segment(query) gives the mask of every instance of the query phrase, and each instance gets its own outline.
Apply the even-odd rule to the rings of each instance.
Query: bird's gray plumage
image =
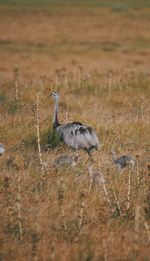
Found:
[[[76,166],[78,158],[77,160],[77,157],[65,155],[58,157],[54,160],[53,165],[55,168],[66,167],[72,166],[72,167]]]
[[[0,145],[0,156],[2,156],[5,152],[5,148],[3,144],[1,142]]]
[[[126,155],[120,156],[117,160],[116,158],[116,154],[114,150],[112,149],[110,153],[112,156],[113,162],[117,167],[117,168],[121,170],[122,169],[128,166],[130,166],[133,170],[135,163],[135,162],[132,156],[128,155]]]
[[[95,149],[97,150],[99,146],[99,143],[96,135],[93,130],[89,127],[78,122],[72,122],[74,123],[64,124],[63,124],[57,127],[56,130],[61,138],[67,146],[73,149],[83,149],[85,150],[90,154],[93,149]]]
[[[96,184],[105,184],[106,182],[101,172],[97,171],[98,172],[93,172],[93,168],[90,164],[90,166],[88,166],[88,170],[89,176],[91,179],[91,183]]]
[[[76,122],[64,124],[59,124],[58,117],[57,112],[58,114],[58,104],[59,94],[56,92],[54,92],[50,95],[53,97],[54,101],[54,106],[53,123],[53,127],[58,134],[62,141],[69,147],[76,150],[79,149],[83,149],[89,154],[91,154],[92,150],[94,149],[98,150],[99,146],[99,142],[95,132],[94,132],[92,128],[79,122]]]

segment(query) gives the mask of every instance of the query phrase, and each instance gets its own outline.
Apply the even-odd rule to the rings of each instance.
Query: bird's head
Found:
[[[54,99],[54,101],[59,99],[59,93],[57,92],[53,92],[49,95]]]
[[[114,155],[115,153],[115,149],[114,151],[113,147],[109,153],[110,155]]]

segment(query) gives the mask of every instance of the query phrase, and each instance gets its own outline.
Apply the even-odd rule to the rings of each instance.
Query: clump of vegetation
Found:
[[[8,106],[8,112],[11,114],[15,114],[17,112],[18,106],[16,102],[11,102]]]
[[[46,145],[48,148],[52,148],[53,149],[57,147],[61,146],[61,144],[62,144],[60,139],[56,132],[54,131],[52,127],[51,127],[46,130],[42,132],[41,137],[41,143],[42,145]]]
[[[5,95],[2,95],[1,93],[0,98],[0,103],[4,104],[2,103],[4,103],[6,99]]]
[[[42,130],[40,135],[41,143],[42,148],[49,148],[53,149],[61,146],[62,144],[62,143],[59,137],[55,131],[51,127],[46,129],[47,130]],[[37,141],[36,132],[35,134],[31,134],[30,136],[23,140],[23,143],[25,147],[34,147],[32,148],[37,149]]]

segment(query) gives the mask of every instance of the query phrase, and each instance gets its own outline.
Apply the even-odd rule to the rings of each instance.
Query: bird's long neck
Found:
[[[89,175],[92,179],[93,177],[93,169],[91,165],[89,165],[88,168]]]
[[[112,159],[114,163],[116,159],[116,155],[115,152],[112,152]]]
[[[58,117],[58,100],[55,100],[54,103],[54,107],[53,120],[53,128],[55,129],[59,126]]]

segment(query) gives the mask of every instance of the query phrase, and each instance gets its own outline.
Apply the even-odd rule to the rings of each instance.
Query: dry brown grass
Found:
[[[90,80],[85,78],[84,71],[82,71],[79,88],[78,74],[72,75],[66,71],[68,82],[67,87],[62,74],[57,75],[59,86],[50,86],[49,81],[46,77],[39,88],[40,92],[40,118],[42,155],[43,161],[47,163],[44,176],[42,175],[38,153],[36,135],[36,96],[37,88],[33,85],[31,89],[29,83],[20,82],[20,99],[16,107],[9,106],[14,103],[13,90],[13,84],[4,81],[6,100],[2,103],[1,128],[1,138],[7,149],[6,155],[1,160],[1,181],[2,203],[1,219],[2,223],[2,256],[7,260],[16,259],[16,254],[20,260],[32,259],[43,260],[92,260],[106,259],[106,256],[112,260],[130,260],[136,259],[143,260],[149,253],[148,249],[147,232],[144,223],[145,218],[149,225],[149,201],[148,197],[149,189],[149,181],[148,170],[142,162],[146,159],[148,163],[149,113],[148,91],[150,79],[148,75],[131,74],[127,75],[113,74],[112,78],[111,93],[107,75],[101,75],[97,72],[90,72]],[[90,190],[90,180],[85,162],[86,158],[85,152],[81,152],[79,163],[75,169],[64,169],[56,172],[51,165],[54,159],[59,155],[67,153],[65,147],[56,141],[58,147],[45,150],[47,135],[45,131],[50,124],[50,120],[52,113],[52,104],[47,95],[53,88],[58,89],[61,95],[60,104],[60,117],[62,121],[80,120],[87,123],[95,128],[103,145],[101,151],[95,154],[95,168],[100,169],[108,182],[105,189],[100,186],[93,186]],[[129,153],[135,157],[139,164],[131,175],[130,192],[128,186],[128,174],[129,170],[125,170],[121,175],[117,174],[108,154],[112,146],[117,148],[118,154]],[[142,221],[138,227],[139,236],[134,236],[134,217],[136,204],[140,204]],[[117,77],[122,78],[121,87]],[[18,205],[18,185],[19,187],[19,210]],[[22,230],[20,245],[20,226]],[[141,95],[143,97],[141,110]],[[136,241],[136,254],[135,251],[135,237]],[[17,175],[21,175],[19,181]],[[22,218],[18,223],[18,217]]]
[[[76,60],[87,68],[87,63],[89,69],[94,68],[98,68],[103,71],[112,69],[119,70],[124,69],[131,70],[136,67],[136,71],[148,71],[149,66],[150,44],[149,20],[150,18],[149,9],[131,10],[127,12],[114,12],[108,9],[90,8],[53,8],[45,10],[33,9],[16,9],[0,8],[0,58],[2,62],[0,66],[0,70],[8,76],[12,73],[10,69],[14,67],[14,65],[18,65],[21,70],[23,75],[27,76],[33,79],[34,74],[37,77],[42,74],[52,74],[54,70],[63,66],[70,68],[71,60]]]
[[[0,158],[0,191],[1,195],[0,228],[1,241],[0,254],[1,260],[98,260],[149,260],[150,194],[150,178],[147,166],[149,162],[149,150],[150,76],[147,71],[149,49],[145,51],[147,55],[134,51],[127,56],[118,50],[108,54],[101,50],[100,54],[105,63],[98,62],[92,51],[71,54],[66,51],[62,53],[54,64],[53,70],[48,74],[49,68],[53,67],[54,56],[51,61],[44,52],[29,50],[30,57],[26,60],[21,52],[4,46],[0,54],[4,62],[1,66],[1,97],[0,142],[4,143],[6,150],[5,156]],[[141,26],[148,25],[146,18],[140,19],[144,23],[139,27],[136,11],[129,32],[122,32],[122,36],[118,34],[124,23],[120,13],[111,14],[107,21],[107,27],[103,20],[107,15],[109,11],[103,10],[103,17],[95,10],[91,13],[86,12],[80,29],[77,23],[82,16],[73,10],[73,17],[67,18],[61,10],[60,16],[54,14],[50,17],[38,11],[33,17],[31,13],[18,16],[6,15],[6,10],[0,20],[5,19],[5,31],[1,26],[0,33],[5,40],[9,38],[13,41],[32,41],[36,43],[42,42],[46,44],[52,39],[61,43],[62,37],[69,39],[72,30],[79,29],[79,35],[73,35],[75,41],[91,39],[97,37],[123,42],[129,34],[131,38],[135,32],[146,36],[146,29]],[[52,162],[58,155],[71,153],[58,139],[52,132],[51,123],[53,104],[48,95],[54,89],[60,91],[60,106],[59,113],[60,121],[64,122],[77,120],[92,126],[96,131],[103,146],[99,152],[94,154],[95,161],[94,168],[100,170],[108,182],[105,187],[96,185],[91,187],[90,180],[85,162],[87,158],[84,152],[80,152],[79,164],[73,169],[68,167],[57,171],[52,167]],[[118,155],[129,153],[135,157],[137,164],[130,178],[128,168],[120,176],[112,164],[109,152],[114,146]],[[42,175],[36,135],[37,92],[40,92],[39,107],[40,144],[42,151],[42,159],[44,163],[44,175]],[[12,70],[17,63],[19,68],[17,81],[18,91],[18,97],[17,104],[14,90],[15,81]],[[112,70],[110,82],[110,70],[116,61],[117,54],[122,61],[118,62],[115,68],[120,70]],[[135,70],[133,60],[138,57],[141,62]],[[102,30],[95,26],[99,30],[93,31],[93,27],[96,22],[101,26]],[[49,34],[49,18],[51,22],[53,36]],[[77,61],[79,56],[83,63],[71,62],[74,57]],[[61,67],[68,63],[66,67],[61,69],[56,62],[60,62],[62,57]],[[89,30],[86,35],[82,35],[86,25]],[[87,68],[83,62],[93,61]],[[112,32],[112,21],[116,26],[116,30]],[[103,74],[97,66],[99,63],[103,69]],[[65,30],[58,35],[59,28]],[[32,27],[26,22],[30,19]],[[129,64],[134,73],[127,68]],[[47,35],[43,32],[46,27]],[[43,22],[38,26],[39,20]],[[67,28],[69,18],[70,24]],[[49,148],[45,147],[49,143]]]

